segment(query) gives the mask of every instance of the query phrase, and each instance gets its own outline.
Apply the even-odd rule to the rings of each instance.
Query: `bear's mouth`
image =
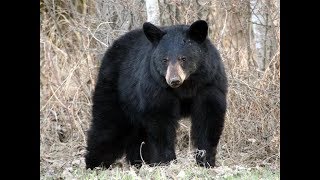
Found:
[[[172,88],[177,88],[181,86],[181,84],[176,84],[178,85],[168,85]]]
[[[177,88],[181,86],[183,82],[178,80],[168,80],[170,81],[166,80],[168,85],[172,88]]]

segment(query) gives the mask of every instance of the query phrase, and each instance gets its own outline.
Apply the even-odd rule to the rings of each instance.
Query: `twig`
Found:
[[[97,38],[95,36],[88,27],[88,30],[92,37],[106,47],[108,47],[108,45],[104,43]]]
[[[140,146],[140,157],[144,165],[145,164],[146,164],[142,156],[142,146],[146,143],[143,141]]]
[[[90,28],[87,28],[90,33],[91,34],[93,38],[105,46],[108,47],[108,45],[107,45],[95,37],[95,34],[100,27],[101,25],[113,23],[114,22],[104,22],[100,23],[94,31],[93,34],[90,30]],[[88,49],[91,41],[91,40],[90,38],[87,48],[88,46]]]

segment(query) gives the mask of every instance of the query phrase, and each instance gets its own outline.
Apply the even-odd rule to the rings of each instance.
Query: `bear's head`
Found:
[[[151,58],[151,68],[153,68],[156,73],[165,79],[166,83],[172,88],[176,88],[182,85],[184,81],[188,79],[193,73],[197,72],[202,62],[203,65],[203,59],[205,59],[207,55],[207,47],[204,42],[206,41],[208,30],[208,26],[206,22],[202,20],[198,20],[189,26],[184,25],[160,28],[148,22],[144,23],[143,28],[144,33],[149,41],[150,41],[153,47],[150,58]]]

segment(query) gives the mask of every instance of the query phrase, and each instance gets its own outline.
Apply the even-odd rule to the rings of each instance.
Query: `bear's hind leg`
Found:
[[[130,131],[129,122],[119,104],[118,94],[113,81],[100,77],[97,83],[93,98],[92,117],[93,115],[92,123],[88,133],[87,144],[87,153],[85,157],[86,163],[86,167],[91,169],[98,166],[102,165],[108,168],[116,159],[120,158],[124,153],[127,140]]]
[[[88,142],[87,153],[85,157],[86,165],[87,170],[88,168],[92,169],[96,167],[101,166],[108,168],[113,163],[123,155],[127,138],[123,133],[125,133],[125,132],[122,127],[110,129],[102,129],[98,127],[90,129],[88,138]]]

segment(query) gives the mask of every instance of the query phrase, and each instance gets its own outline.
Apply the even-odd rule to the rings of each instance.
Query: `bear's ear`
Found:
[[[163,35],[167,34],[159,29],[159,28],[152,24],[148,22],[145,22],[143,25],[143,29],[145,34],[147,38],[151,43],[156,44],[159,42]]]
[[[195,22],[189,27],[188,33],[190,38],[195,41],[199,43],[201,43],[206,39],[208,31],[208,24],[203,20],[199,20]]]

